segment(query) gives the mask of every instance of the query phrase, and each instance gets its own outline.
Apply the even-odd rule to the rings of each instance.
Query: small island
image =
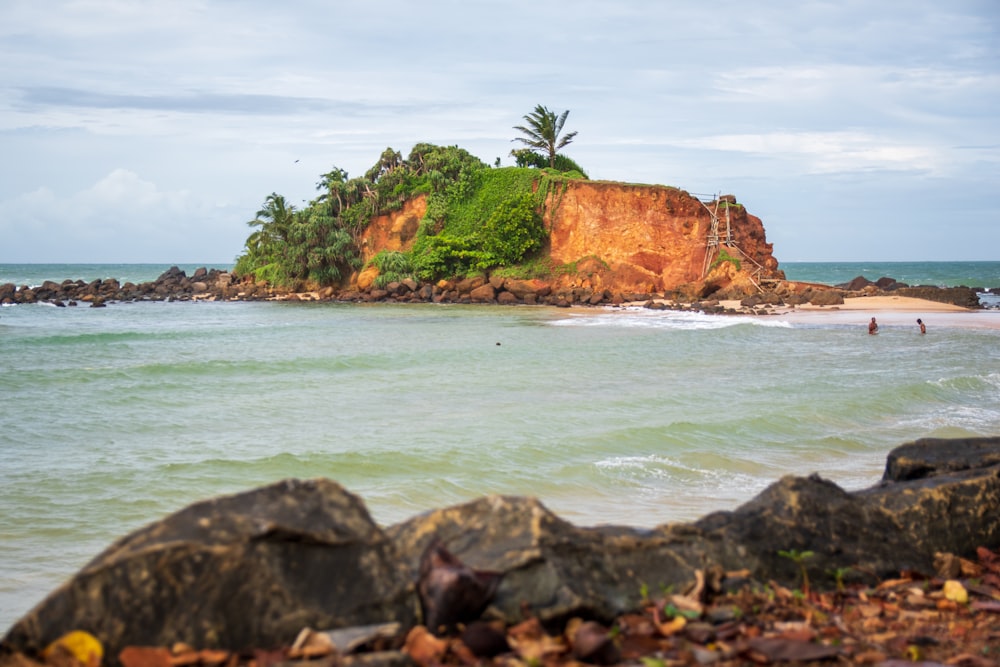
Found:
[[[788,281],[766,239],[764,224],[731,194],[697,195],[673,186],[589,180],[582,167],[560,152],[577,133],[561,134],[569,111],[557,114],[540,105],[516,129],[523,147],[510,152],[517,166],[489,165],[460,147],[417,143],[406,157],[389,147],[363,176],[353,177],[337,166],[318,177],[316,198],[299,210],[278,193],[269,194],[249,225],[253,229],[231,271],[201,269],[190,277],[173,267],[154,281],[137,285],[114,280],[46,282],[38,286],[0,285],[0,304],[44,302],[73,306],[81,302],[100,307],[111,301],[158,300],[253,300],[266,299],[359,302],[491,303],[559,306],[640,304],[659,309],[697,310],[710,313],[767,314],[802,305],[838,306],[851,297],[888,295],[934,301],[971,309],[981,308],[974,287],[912,287],[886,277],[874,283],[861,278],[839,287]]]

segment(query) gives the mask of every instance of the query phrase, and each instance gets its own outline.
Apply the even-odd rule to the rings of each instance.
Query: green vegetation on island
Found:
[[[374,217],[400,209],[406,201],[423,194],[428,204],[411,250],[404,252],[381,252],[369,261],[379,270],[376,286],[407,278],[428,281],[502,268],[521,267],[527,272],[537,271],[548,233],[542,221],[547,207],[557,206],[567,178],[588,178],[579,165],[558,152],[573,140],[576,131],[560,136],[569,111],[557,115],[540,105],[525,118],[528,127],[514,127],[526,135],[515,139],[527,147],[510,151],[517,167],[500,167],[499,157],[492,167],[460,147],[418,143],[404,160],[401,153],[388,147],[363,177],[350,178],[345,170],[335,167],[321,176],[316,186],[320,195],[298,210],[281,195],[272,192],[248,225],[254,228],[235,264],[234,273],[284,287],[336,285],[363,267],[361,236]]]

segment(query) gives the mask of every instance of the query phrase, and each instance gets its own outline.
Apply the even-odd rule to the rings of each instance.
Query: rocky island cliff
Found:
[[[835,286],[787,281],[766,237],[764,225],[731,195],[701,198],[675,187],[557,178],[539,210],[543,239],[538,253],[550,269],[542,276],[521,277],[504,270],[481,270],[464,276],[422,281],[411,276],[386,279],[376,259],[386,253],[411,254],[428,217],[429,195],[418,195],[402,200],[393,211],[372,216],[357,233],[358,267],[335,284],[321,285],[304,280],[283,286],[236,270],[199,269],[192,277],[173,267],[154,281],[137,285],[111,280],[46,282],[37,286],[0,284],[0,304],[44,302],[67,306],[83,302],[97,307],[113,301],[206,299],[213,300],[254,300],[263,299],[517,304],[567,306],[643,303],[650,307],[765,314],[773,307],[806,304],[835,307],[847,298],[888,294],[934,300],[972,309],[981,308],[975,287],[908,286],[886,277],[874,283],[860,277],[847,284]],[[720,306],[721,301],[739,302],[738,308]]]
[[[547,238],[545,252],[553,263],[571,268],[556,276],[541,280],[553,293],[578,288],[608,295],[646,295],[678,292],[689,297],[702,298],[723,290],[729,298],[738,298],[773,286],[773,280],[784,280],[761,220],[749,213],[731,194],[705,201],[673,187],[569,179],[546,208],[543,217]],[[410,251],[427,207],[426,197],[419,197],[406,202],[399,211],[375,217],[362,234],[363,255],[366,262],[382,251]],[[350,286],[367,292],[380,272],[371,266],[352,277]]]

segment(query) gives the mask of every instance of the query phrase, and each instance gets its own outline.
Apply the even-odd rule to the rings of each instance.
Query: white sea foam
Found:
[[[604,309],[572,314],[568,317],[550,322],[553,326],[584,327],[608,327],[644,329],[691,330],[715,330],[744,325],[781,328],[791,328],[791,324],[783,321],[749,316],[731,315],[715,315],[692,311],[661,311],[638,307]]]

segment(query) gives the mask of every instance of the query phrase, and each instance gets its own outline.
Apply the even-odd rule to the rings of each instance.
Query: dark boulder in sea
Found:
[[[893,278],[884,276],[875,281],[875,285],[883,290],[890,291],[907,285],[899,283]]]
[[[860,291],[874,283],[862,276],[857,276],[849,282],[837,285],[836,287],[853,292]]]
[[[290,644],[303,627],[331,629],[395,621],[406,629],[422,621],[417,591],[421,559],[434,544],[445,548],[463,570],[492,573],[499,585],[489,588],[484,618],[517,624],[527,616],[552,625],[574,617],[606,623],[643,605],[646,591],[694,589],[701,597],[747,580],[727,580],[724,572],[745,571],[744,577],[796,587],[804,570],[819,587],[843,580],[869,581],[905,570],[932,575],[943,556],[971,557],[978,547],[1000,547],[1000,437],[918,441],[890,452],[883,480],[869,488],[851,493],[818,476],[783,478],[735,511],[713,513],[693,523],[665,524],[649,530],[619,526],[578,527],[553,514],[534,498],[491,496],[427,513],[384,529],[375,525],[361,501],[331,480],[290,481],[198,503],[119,540],[14,625],[0,643],[0,651],[34,654],[65,632],[83,628],[101,639],[112,664],[125,645],[162,646],[182,642],[203,648],[239,650]],[[438,590],[435,618],[465,618],[469,607],[464,596]],[[460,600],[463,609],[446,609],[450,599]]]
[[[943,303],[947,303],[970,309],[981,309],[982,305],[976,290],[965,286],[951,287],[917,286],[919,287],[902,287],[894,291],[896,295],[916,298]]]
[[[173,267],[161,275],[157,280],[136,285],[130,282],[122,284],[115,278],[97,279],[85,284],[82,280],[65,280],[61,283],[46,281],[34,289],[25,285],[18,289],[12,285],[0,285],[0,303],[21,304],[49,301],[76,300],[103,304],[111,302],[143,300],[187,300],[193,298],[211,299],[252,298],[256,286],[250,285],[247,292],[241,292],[230,273],[215,269],[198,268],[195,272],[197,280],[190,279],[178,267]],[[267,289],[269,295],[273,292]]]

